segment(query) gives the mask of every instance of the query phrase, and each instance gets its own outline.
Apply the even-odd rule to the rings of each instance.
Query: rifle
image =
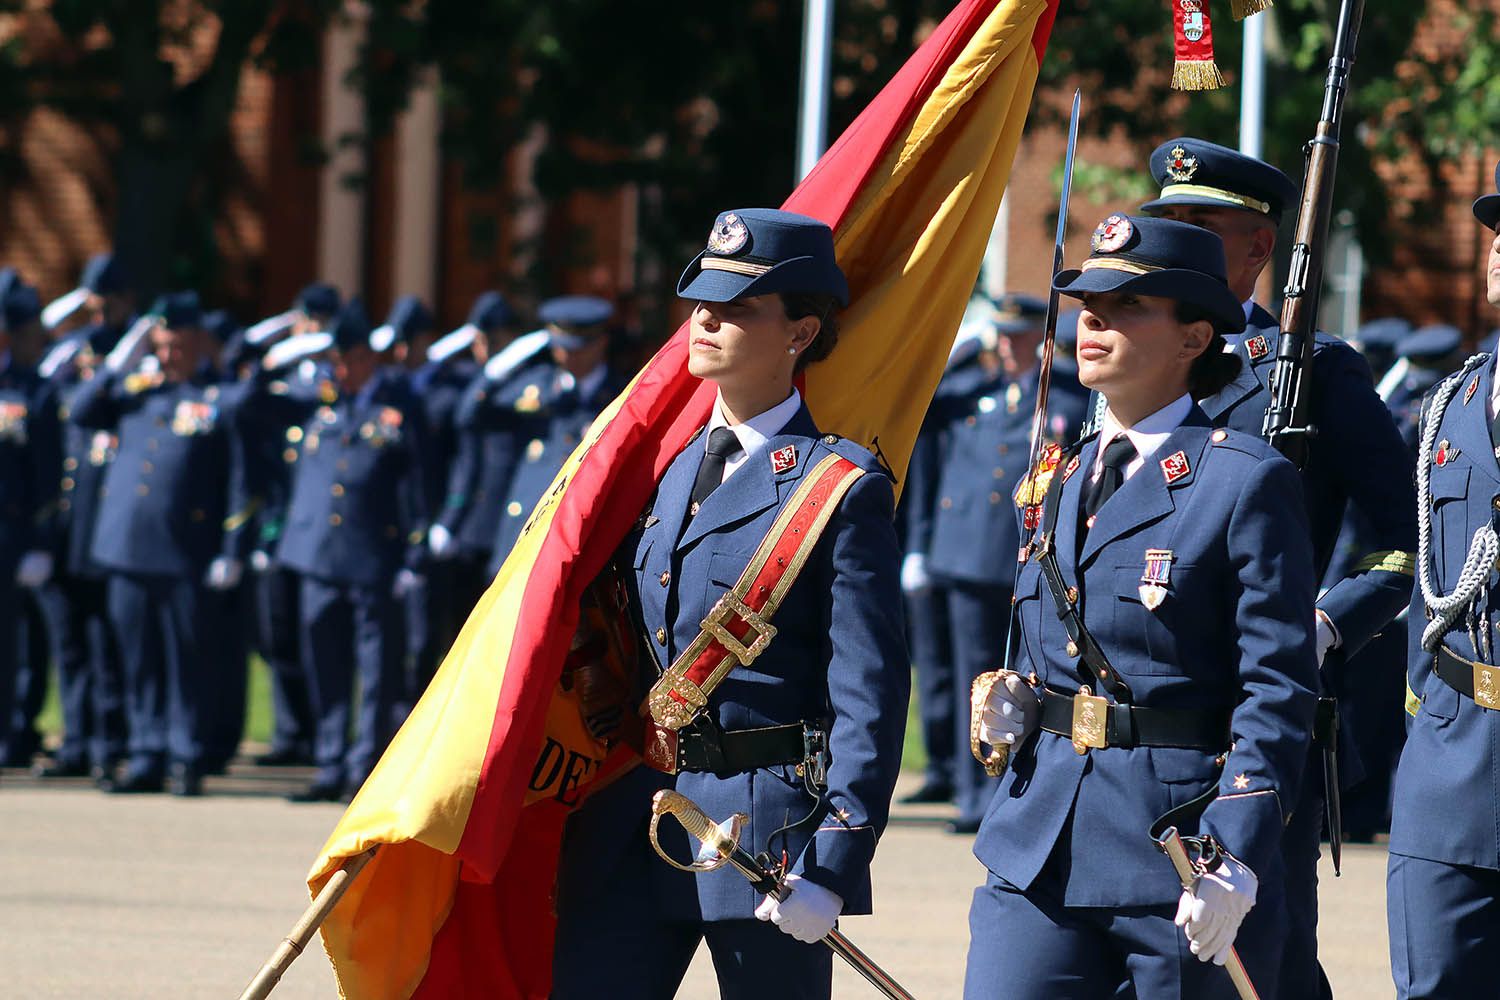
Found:
[[[1322,109],[1314,138],[1307,144],[1305,176],[1296,224],[1291,263],[1280,316],[1280,331],[1271,382],[1272,402],[1265,414],[1263,432],[1268,442],[1300,469],[1306,466],[1310,439],[1317,431],[1308,422],[1311,374],[1319,294],[1321,289],[1343,112],[1365,0],[1342,0],[1326,82]]]

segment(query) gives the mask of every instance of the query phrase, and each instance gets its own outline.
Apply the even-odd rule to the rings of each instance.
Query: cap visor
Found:
[[[1221,333],[1237,333],[1243,330],[1246,322],[1243,307],[1224,283],[1199,272],[1182,269],[1168,269],[1141,274],[1096,267],[1088,270],[1070,269],[1059,272],[1051,286],[1060,293],[1077,299],[1090,292],[1100,293],[1129,291],[1138,295],[1153,296],[1191,303],[1205,310],[1215,322],[1216,330]]]
[[[52,330],[77,313],[87,301],[90,293],[88,289],[79,287],[52,301],[41,311],[41,320],[44,327]]]
[[[1500,194],[1483,195],[1473,203],[1473,213],[1476,219],[1489,229],[1495,230],[1498,222],[1500,222]]]
[[[549,330],[541,329],[524,334],[516,338],[486,363],[484,370],[486,377],[493,380],[507,376],[548,346],[551,340]]]
[[[384,324],[374,329],[371,333],[369,339],[369,345],[375,352],[383,352],[391,348],[396,339],[396,330],[389,324]]]
[[[1154,200],[1141,205],[1138,211],[1148,215],[1159,215],[1161,209],[1173,206],[1191,206],[1234,209],[1255,216],[1279,221],[1280,216],[1276,214],[1264,213],[1221,199],[1208,196],[1179,194]]]
[[[433,362],[441,362],[469,348],[481,331],[474,325],[467,323],[436,340],[428,349],[426,353],[427,360]]]
[[[298,314],[294,311],[289,311],[264,319],[252,325],[246,330],[245,339],[246,343],[258,346],[269,342],[287,331],[294,325]]]

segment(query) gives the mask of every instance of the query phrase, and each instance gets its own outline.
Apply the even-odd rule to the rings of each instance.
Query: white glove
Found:
[[[51,578],[53,571],[53,556],[47,551],[33,550],[25,553],[19,562],[16,573],[16,581],[20,586],[33,589],[42,586]]]
[[[1255,902],[1259,881],[1250,869],[1232,856],[1225,855],[1218,868],[1199,877],[1192,890],[1183,890],[1175,920],[1176,925],[1183,928],[1190,945],[1190,950],[1201,961],[1224,965],[1243,919]]]
[[[927,570],[925,553],[911,551],[904,556],[900,572],[900,584],[904,593],[914,596],[924,593],[931,588],[932,582]]]
[[[1328,651],[1339,645],[1339,635],[1329,620],[1323,613],[1315,613],[1315,641],[1318,663],[1321,668]]]
[[[785,899],[779,900],[772,896],[766,895],[754,913],[757,919],[772,922],[783,932],[804,943],[815,943],[823,939],[833,928],[844,904],[843,900],[838,894],[794,874],[787,877],[785,887],[788,894]]]
[[[107,371],[118,374],[131,372],[137,367],[148,351],[150,346],[148,336],[154,324],[150,318],[143,318],[136,321],[104,359],[104,366]]]
[[[440,523],[435,523],[428,529],[428,546],[431,553],[438,558],[444,558],[452,552],[454,547],[454,540],[450,531]]]
[[[422,577],[411,568],[402,568],[396,574],[393,582],[392,593],[396,599],[403,599],[421,583]]]
[[[205,585],[214,591],[228,591],[237,586],[243,577],[243,565],[240,560],[225,556],[218,556],[211,561],[205,576]]]
[[[249,560],[251,568],[258,573],[262,573],[269,569],[271,564],[271,557],[265,550],[257,549],[250,554]]]
[[[1020,745],[1038,725],[1040,700],[1030,685],[1017,672],[1002,672],[1000,679],[992,685],[984,702],[979,708],[980,715],[979,736],[982,741],[993,747]]]

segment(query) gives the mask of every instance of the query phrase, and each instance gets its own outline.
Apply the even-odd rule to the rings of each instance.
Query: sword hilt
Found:
[[[1200,867],[1190,859],[1184,842],[1175,826],[1169,826],[1155,839],[1158,846],[1170,859],[1184,890],[1192,891],[1200,872]],[[1236,949],[1231,945],[1227,960],[1224,966],[1241,1000],[1259,1000],[1259,995],[1248,975]]]
[[[970,748],[973,756],[984,768],[986,774],[992,777],[1000,777],[1007,768],[1011,747],[1007,745],[991,746],[987,752],[984,748],[985,743],[980,736],[981,713],[983,705],[994,685],[1001,681],[1006,671],[998,670],[980,674],[974,681],[971,689]]]
[[[733,814],[721,824],[716,823],[691,799],[672,789],[661,789],[652,798],[652,814],[649,825],[648,836],[655,851],[667,863],[681,870],[693,872],[707,872],[717,869],[729,861],[739,847],[739,840],[746,817],[742,814]],[[660,845],[658,837],[658,823],[663,816],[673,816],[687,833],[699,841],[713,856],[705,859],[702,850],[693,864],[685,865],[672,858]]]

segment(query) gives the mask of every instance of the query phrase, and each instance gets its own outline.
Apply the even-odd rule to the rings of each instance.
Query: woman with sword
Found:
[[[971,906],[965,998],[1222,997],[1275,994],[1281,905],[1280,836],[1301,775],[1315,704],[1315,664],[1311,626],[1315,582],[1296,470],[1261,440],[1212,426],[1193,400],[1210,395],[1233,377],[1238,360],[1224,353],[1222,335],[1243,328],[1244,311],[1226,283],[1223,246],[1215,234],[1181,222],[1114,215],[1099,224],[1083,266],[1056,274],[1053,290],[1082,300],[1077,347],[1080,380],[1109,401],[1101,431],[1040,462],[1017,495],[1030,506],[1015,595],[1012,667],[975,689],[975,737],[1010,752],[1010,765],[979,831],[974,852],[989,871]],[[1147,833],[1171,825],[1199,852],[1187,885]]]

